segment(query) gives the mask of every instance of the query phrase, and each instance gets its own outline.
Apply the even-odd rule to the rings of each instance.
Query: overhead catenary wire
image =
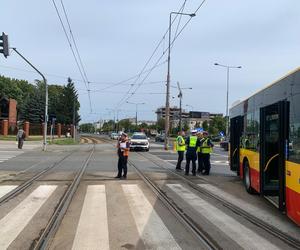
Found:
[[[92,113],[92,107],[88,84],[88,82],[83,72],[84,68],[83,70],[80,65],[79,60],[76,55],[72,45],[72,43],[69,37],[63,21],[61,17],[60,13],[56,4],[55,0],[52,0],[52,2],[54,6],[58,17],[61,25],[63,29],[65,35],[69,46],[71,50],[72,54],[78,69],[85,85],[88,93],[89,98],[90,110]]]
[[[147,61],[146,62],[135,81],[134,84],[138,81],[140,77],[148,65],[149,64],[156,53],[161,45],[164,41],[167,34],[168,34],[169,28],[168,28],[161,39],[158,43],[154,50]],[[123,104],[123,100],[125,100],[128,94],[128,91],[127,91],[124,96],[125,97],[121,99],[116,106],[119,106],[122,102]],[[181,12],[185,6],[186,2],[186,0],[185,0],[183,4],[178,11],[179,12]],[[171,24],[172,25],[176,20],[178,15],[176,15]],[[151,68],[152,70],[150,71],[151,73],[156,66]],[[163,56],[164,54],[166,52],[163,52]]]
[[[190,22],[192,18],[191,16],[186,23],[183,26],[177,34],[173,39],[171,43],[170,42],[170,46],[174,46],[173,45],[176,40],[181,34],[183,31],[187,26]],[[143,79],[133,92],[132,92],[130,96],[125,99],[125,102],[129,100],[143,84],[145,81],[149,76],[152,72],[151,70]],[[207,0],[203,0],[193,13],[196,14],[200,9],[206,1]],[[154,66],[159,63],[162,58],[164,57],[165,53],[163,53],[159,58],[154,65]],[[169,48],[168,48],[164,51],[166,52]],[[118,103],[119,106],[122,103]],[[172,27],[172,23],[173,23],[172,21],[171,25]],[[175,19],[174,17],[173,22]]]

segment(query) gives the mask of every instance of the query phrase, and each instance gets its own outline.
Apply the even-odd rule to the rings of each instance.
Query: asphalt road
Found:
[[[159,188],[177,208],[210,237],[220,249],[293,249],[289,245],[235,213],[216,200],[192,188],[183,178],[183,173],[174,171],[177,156],[176,152],[163,150],[162,144],[152,142],[150,152],[131,152],[129,170],[127,180],[115,179],[117,162],[115,142],[107,142],[95,145],[95,149],[73,198],[50,244],[49,249],[203,249],[207,248],[171,210],[165,206],[134,169],[133,165],[137,168]],[[0,205],[0,249],[31,249],[40,236],[65,192],[76,174],[89,155],[93,145],[88,143],[76,146],[49,146],[48,151],[43,153],[39,147],[29,148],[0,163],[0,198],[39,172],[56,163],[54,167],[16,196]],[[300,230],[274,207],[257,195],[252,196],[246,193],[240,179],[228,169],[227,153],[216,147],[212,156],[211,176],[187,176],[189,181],[237,205],[284,232],[295,238],[300,238]],[[0,141],[0,155],[5,155],[6,151],[17,151],[6,146],[1,148]]]

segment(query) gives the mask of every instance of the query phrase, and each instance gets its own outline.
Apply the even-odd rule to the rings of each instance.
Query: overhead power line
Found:
[[[135,81],[134,84],[136,83],[144,72],[146,68],[151,61],[154,56],[163,42],[164,42],[166,34],[167,36],[169,29],[170,28],[168,28],[160,40],[152,53],[149,58],[146,62]],[[126,98],[128,94],[128,91],[127,91],[122,99],[118,102],[117,106],[118,106],[126,99],[126,100],[127,102],[128,98],[127,99]],[[184,2],[178,11],[179,12],[181,12],[185,6],[186,2],[186,0]],[[176,20],[178,16],[179,15],[176,15],[171,24],[172,25]],[[157,64],[155,66],[150,69],[153,69],[149,72],[151,72],[156,68]],[[163,54],[163,56],[165,52],[164,50]]]
[[[67,21],[71,36],[73,42],[77,53],[79,54],[78,59],[72,45],[72,43],[70,39],[59,11],[57,6],[55,0],[52,0],[52,2],[54,6],[61,25],[63,29],[65,35],[69,46],[70,48],[76,64],[87,90],[89,99],[90,109],[92,113],[92,107],[90,95],[90,91],[88,85],[88,81],[84,67],[81,67],[81,65],[83,66],[79,52],[74,38],[72,30],[70,24],[68,20],[67,14],[64,7],[62,0],[61,1],[61,3],[63,7],[63,11],[65,15],[65,17]]]
[[[138,85],[135,90],[131,93],[131,95],[126,98],[125,101],[125,102],[129,100],[143,84],[145,81],[149,76],[152,72],[153,71],[149,71],[149,72]],[[190,17],[186,23],[183,26],[173,39],[170,45],[172,47],[177,38],[178,38],[189,23],[191,21],[192,17]],[[165,52],[169,49],[167,48],[159,58],[154,65],[153,68],[156,66],[165,55]],[[207,0],[203,0],[199,6],[196,9],[193,13],[196,14],[206,1]],[[175,18],[174,18],[172,23],[171,24],[171,28],[174,21],[177,16],[177,14]],[[122,104],[119,101],[118,105]],[[185,6],[185,3],[184,4]]]

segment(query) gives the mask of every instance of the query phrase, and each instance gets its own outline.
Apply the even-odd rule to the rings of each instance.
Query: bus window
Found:
[[[290,132],[289,153],[289,160],[296,163],[300,163],[300,116],[299,109],[300,99],[300,95],[298,94],[294,96],[293,96],[290,101]]]

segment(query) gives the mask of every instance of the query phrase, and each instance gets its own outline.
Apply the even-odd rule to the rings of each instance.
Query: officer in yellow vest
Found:
[[[203,175],[209,175],[211,166],[210,161],[210,154],[212,153],[213,147],[214,146],[210,139],[209,137],[208,139],[208,132],[204,131],[203,134],[203,138],[201,142],[201,146],[200,148],[203,158],[204,169],[202,172]]]
[[[192,130],[191,133],[191,134],[186,140],[186,160],[185,175],[189,175],[190,162],[192,161],[192,173],[195,177],[196,175],[196,165],[197,155],[196,151],[197,149],[200,145],[200,141],[198,137],[196,136],[197,132],[196,130]]]
[[[202,173],[202,172],[204,169],[203,156],[201,151],[201,147],[200,145],[197,149],[197,155],[198,167],[197,171],[198,173]],[[199,131],[198,133],[197,131],[197,136],[202,144],[203,137],[203,133]]]
[[[184,153],[186,148],[185,141],[184,137],[185,135],[184,131],[179,131],[178,133],[178,137],[176,139],[176,150],[178,154],[178,159],[176,167],[176,170],[180,171],[182,170],[181,165],[182,162],[184,158]]]

